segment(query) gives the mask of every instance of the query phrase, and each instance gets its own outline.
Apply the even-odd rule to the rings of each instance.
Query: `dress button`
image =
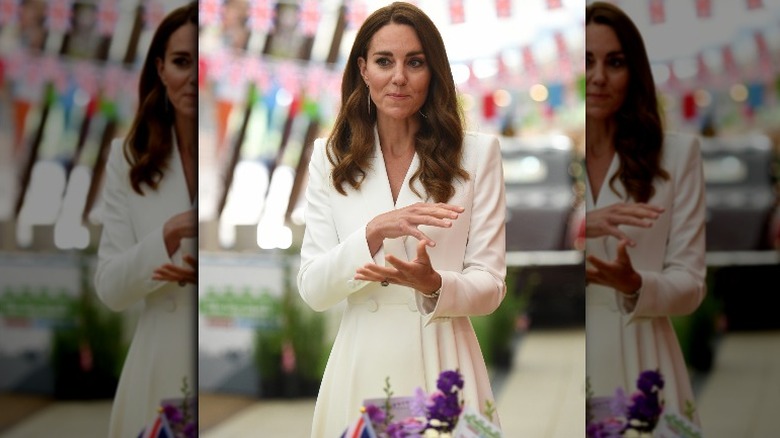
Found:
[[[379,306],[378,305],[377,301],[373,299],[370,299],[366,301],[366,306],[370,312],[375,312],[377,311]]]

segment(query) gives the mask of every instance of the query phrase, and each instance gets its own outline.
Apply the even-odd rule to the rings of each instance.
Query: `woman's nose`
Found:
[[[599,63],[595,63],[595,65],[591,67],[587,73],[588,78],[590,82],[598,84],[602,83],[606,80],[603,64]]]
[[[405,70],[404,65],[399,65],[394,69],[393,76],[393,84],[401,86],[407,83],[406,71]]]

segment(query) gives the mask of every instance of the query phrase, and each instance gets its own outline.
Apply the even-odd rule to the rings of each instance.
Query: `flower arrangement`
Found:
[[[661,397],[661,391],[664,386],[664,381],[660,372],[656,370],[649,370],[641,373],[637,380],[637,390],[628,397],[622,388],[617,388],[612,399],[602,400],[601,404],[606,404],[609,415],[604,415],[597,419],[593,419],[593,411],[596,410],[593,404],[593,399],[589,397],[588,406],[587,438],[616,438],[639,437],[651,437],[658,423],[664,408],[664,402]]]
[[[482,437],[501,438],[501,431],[491,422],[495,409],[488,401],[485,412],[488,418],[465,406],[461,392],[464,385],[463,377],[457,369],[441,372],[438,378],[436,390],[428,394],[419,386],[412,397],[394,397],[388,377],[385,382],[385,399],[366,400],[361,410],[362,415],[360,421],[348,428],[342,436],[353,436],[358,429],[366,430],[368,436],[380,438],[409,438]]]
[[[188,386],[186,378],[183,378],[182,387],[183,398],[177,399],[167,399],[162,401],[158,410],[158,416],[153,424],[149,427],[144,429],[138,438],[194,438],[198,436],[197,424],[196,399],[191,393]]]

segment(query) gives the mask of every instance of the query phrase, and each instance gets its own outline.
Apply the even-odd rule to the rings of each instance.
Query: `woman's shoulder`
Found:
[[[680,132],[666,132],[664,135],[664,149],[672,151],[672,150],[677,151],[698,150],[699,146],[699,137],[696,135]]]
[[[665,168],[673,168],[679,166],[685,167],[693,161],[700,161],[700,149],[699,136],[681,132],[667,132],[664,137],[663,152],[663,164]]]
[[[664,135],[663,152],[663,156],[669,159],[677,159],[694,154],[698,154],[700,149],[698,136],[693,134],[681,132],[666,132]]]
[[[464,147],[484,146],[488,146],[499,147],[499,140],[497,136],[493,134],[486,133],[474,131],[466,131],[464,134]]]
[[[121,137],[117,137],[112,139],[110,143],[108,156],[107,161],[112,163],[119,164],[123,163],[127,164],[124,153],[124,148],[125,138]]]
[[[481,156],[500,153],[500,142],[498,136],[492,134],[470,131],[466,131],[464,134],[463,151],[464,156]]]

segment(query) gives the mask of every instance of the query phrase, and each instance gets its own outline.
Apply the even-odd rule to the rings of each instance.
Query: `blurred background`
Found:
[[[303,304],[295,287],[303,232],[307,167],[314,138],[328,136],[340,103],[340,82],[354,37],[365,17],[388,1],[201,1],[201,57],[199,205],[200,227],[200,321],[199,325],[200,425],[202,436],[243,436],[260,429],[272,436],[308,436],[316,395],[342,307],[317,314]],[[504,153],[508,208],[509,294],[499,310],[489,317],[472,318],[488,365],[507,436],[533,436],[534,415],[549,417],[555,428],[584,432],[584,292],[580,228],[583,216],[579,201],[584,127],[583,1],[457,1],[433,0],[414,2],[430,16],[443,36],[469,130],[499,135]],[[581,357],[563,361],[570,376],[551,384],[573,394],[565,409],[556,409],[557,392],[528,391],[518,383],[516,356],[519,344],[529,345],[520,335],[531,329],[564,331],[569,354]],[[541,409],[530,408],[512,425],[517,407],[545,400]],[[566,354],[563,344],[550,344],[557,353],[536,353],[537,358]],[[382,396],[382,382],[377,382],[377,396]]]
[[[16,0],[0,2],[0,436],[49,436],[55,429],[64,436],[101,437],[107,434],[111,400],[134,327],[138,308],[119,314],[108,311],[96,297],[93,287],[93,272],[100,233],[101,190],[104,164],[111,139],[125,135],[136,106],[138,76],[152,33],[167,12],[186,3],[182,0],[50,0]]]
[[[341,309],[316,314],[303,305],[295,288],[309,153],[314,138],[327,135],[338,108],[341,75],[354,35],[365,17],[389,1],[200,0],[200,229],[199,348],[200,424],[202,436],[308,436],[316,393]],[[135,321],[135,312],[110,313],[95,299],[91,275],[98,241],[102,166],[110,139],[124,134],[134,110],[137,74],[152,31],[164,14],[184,1],[170,0],[0,0],[0,437],[45,436],[52,430],[65,437],[105,436],[110,403]],[[421,0],[414,2],[431,16],[444,38],[469,129],[501,136],[507,191],[508,297],[492,316],[472,319],[488,366],[506,436],[567,437],[584,435],[584,317],[582,171],[584,131],[584,0]],[[780,324],[767,303],[778,290],[780,223],[778,192],[780,122],[780,4],[772,0],[616,0],[633,17],[645,37],[669,129],[702,134],[707,183],[708,297],[697,313],[674,321],[691,369],[707,436],[773,436],[760,427],[780,400]]]

